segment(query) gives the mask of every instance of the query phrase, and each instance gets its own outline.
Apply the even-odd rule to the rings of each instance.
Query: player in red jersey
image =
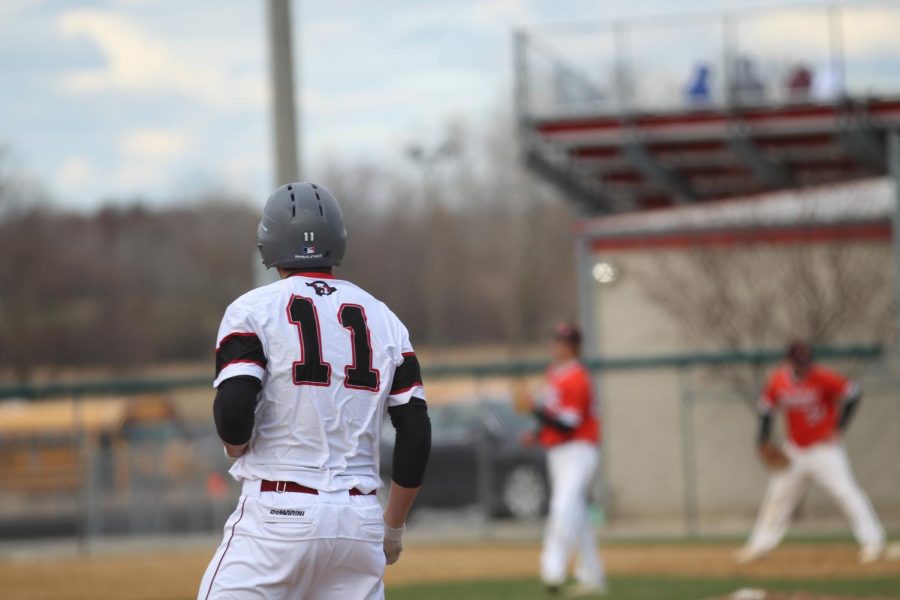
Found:
[[[835,372],[812,363],[810,346],[800,341],[791,344],[787,353],[787,363],[773,372],[760,400],[760,428],[758,438],[759,454],[772,472],[768,489],[750,540],[738,555],[739,562],[749,562],[759,558],[777,546],[786,532],[790,517],[803,494],[809,479],[815,480],[833,496],[851,522],[854,534],[861,547],[860,561],[865,563],[877,560],[883,551],[885,536],[884,531],[867,497],[853,477],[841,437],[858,405],[862,394],[858,386]],[[775,411],[785,412],[788,441],[781,452],[770,440],[772,422]]]
[[[575,574],[577,585],[568,591],[570,596],[593,595],[606,591],[603,566],[597,551],[596,535],[587,518],[588,493],[599,461],[600,424],[594,410],[594,399],[590,374],[580,361],[581,335],[576,326],[563,324],[555,328],[552,348],[553,362],[547,371],[545,388],[531,408],[541,425],[536,437],[538,442],[547,448],[548,466],[552,491],[541,559],[541,578],[549,590],[558,590],[566,580],[568,562],[572,555],[576,555]]]

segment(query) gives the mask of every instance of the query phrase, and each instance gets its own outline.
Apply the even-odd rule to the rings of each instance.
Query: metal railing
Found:
[[[209,375],[193,375],[179,378],[146,378],[110,379],[40,384],[0,385],[0,400],[12,399],[31,400],[67,397],[126,395],[161,393],[179,389],[210,388],[212,379]],[[598,358],[588,358],[585,362],[590,371],[625,370],[660,368],[680,368],[696,366],[717,366],[747,364],[771,364],[783,359],[783,351],[778,349],[757,349],[721,352]],[[422,372],[426,380],[465,377],[477,378],[496,377],[516,377],[543,373],[549,364],[544,360],[514,360],[510,361],[465,362],[423,365]],[[879,345],[820,346],[815,350],[816,356],[825,359],[871,359],[880,357],[884,351]]]
[[[664,16],[546,26],[519,30],[514,37],[516,110],[522,119],[738,107],[751,105],[808,102],[831,103],[850,98],[900,94],[900,42],[894,33],[900,26],[900,6],[895,2],[870,1],[748,9],[728,12],[694,12]]]

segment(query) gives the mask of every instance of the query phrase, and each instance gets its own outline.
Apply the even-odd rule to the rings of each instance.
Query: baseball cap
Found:
[[[566,342],[572,344],[580,344],[582,340],[582,335],[580,330],[577,325],[563,322],[556,325],[553,331],[554,340]]]
[[[786,355],[789,360],[797,364],[805,365],[810,363],[812,358],[811,348],[807,342],[798,339],[791,342],[787,349]]]

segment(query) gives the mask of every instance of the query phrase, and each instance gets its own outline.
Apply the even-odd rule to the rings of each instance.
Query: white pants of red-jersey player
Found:
[[[588,492],[600,458],[598,448],[590,442],[573,441],[554,446],[548,450],[547,456],[551,490],[550,510],[546,525],[541,558],[541,578],[546,585],[558,586],[565,582],[568,562],[574,554],[576,560],[574,573],[578,582],[588,587],[599,587],[604,585],[604,569],[598,553],[595,533],[588,521]]]
[[[790,519],[810,480],[816,481],[832,496],[850,521],[855,538],[863,548],[884,545],[885,533],[867,497],[853,476],[845,449],[841,443],[819,443],[803,449],[790,443],[784,448],[791,461],[789,466],[772,474],[754,529],[746,548],[759,556],[777,546],[786,533]]]

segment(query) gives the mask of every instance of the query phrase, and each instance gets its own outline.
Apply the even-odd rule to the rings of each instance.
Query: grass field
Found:
[[[747,587],[776,591],[824,594],[834,597],[861,598],[900,598],[900,577],[892,578],[787,581],[783,580],[763,580],[742,578],[673,578],[620,576],[611,578],[609,593],[601,598],[605,600],[697,600],[719,596]],[[464,582],[400,586],[389,588],[387,596],[390,600],[509,600],[546,600],[551,597],[545,593],[536,578],[501,581]]]

